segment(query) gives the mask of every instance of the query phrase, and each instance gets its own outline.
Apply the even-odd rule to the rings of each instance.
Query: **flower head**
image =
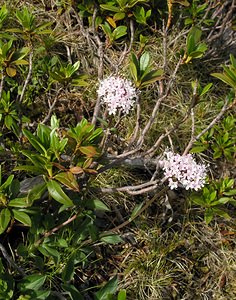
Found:
[[[161,164],[164,170],[164,176],[168,179],[169,185],[171,189],[175,189],[179,186],[183,186],[186,190],[191,189],[197,190],[202,188],[204,186],[206,178],[206,166],[202,164],[197,164],[192,155],[191,154],[183,155],[176,154],[170,151],[165,151],[165,159],[161,160]]]
[[[128,80],[121,77],[119,77],[111,76],[101,81],[98,90],[98,95],[101,99],[101,103],[107,104],[108,108],[108,112],[111,116],[111,114],[115,115],[117,111],[117,110],[122,109],[120,110],[126,114],[130,113],[129,112],[133,106],[137,97],[137,93],[135,87],[133,87],[131,82]]]

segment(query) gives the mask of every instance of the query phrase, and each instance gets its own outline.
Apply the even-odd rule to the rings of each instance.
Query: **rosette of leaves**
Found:
[[[139,59],[133,52],[131,55],[131,60],[129,64],[130,70],[131,75],[134,81],[137,88],[141,89],[152,83],[153,83],[161,79],[163,74],[163,70],[161,69],[157,69],[159,70],[152,69],[151,64],[150,56],[148,52],[144,52]]]
[[[204,218],[207,224],[211,222],[214,216],[218,216],[222,217],[226,219],[230,219],[230,215],[228,214],[227,209],[225,205],[229,203],[236,206],[236,202],[235,198],[236,194],[236,190],[234,187],[234,179],[229,178],[225,178],[218,181],[213,182],[208,186],[204,187],[201,193],[192,194],[191,198],[192,202],[204,208]]]
[[[23,8],[22,10],[17,10],[15,14],[16,18],[18,22],[22,28],[15,28],[7,29],[8,32],[16,33],[20,34],[22,38],[26,40],[30,40],[34,37],[41,35],[47,34],[51,34],[53,30],[46,28],[50,26],[51,26],[52,22],[48,22],[40,24],[37,24],[36,18],[35,15],[30,12],[28,8],[24,7]]]
[[[85,173],[90,174],[96,174],[96,170],[90,167],[95,157],[100,156],[96,144],[99,138],[102,133],[101,129],[94,129],[94,125],[90,125],[86,120],[82,120],[77,126],[66,131],[62,134],[60,133],[59,122],[54,115],[51,119],[50,127],[40,123],[34,135],[28,129],[23,129],[23,134],[29,142],[31,149],[27,149],[20,151],[27,159],[26,164],[17,166],[14,170],[20,170],[43,176],[45,182],[43,186],[48,190],[50,196],[65,207],[69,207],[73,206],[73,202],[64,190],[64,189],[68,189],[78,193],[81,190],[77,178]]]
[[[107,17],[107,21],[114,27],[116,27],[116,21],[121,20],[123,20],[126,16],[129,17],[133,15],[133,14],[132,10],[134,6],[138,4],[145,3],[149,2],[150,1],[142,0],[114,0],[109,2],[105,4],[100,4],[100,7],[104,10],[114,13],[112,17]]]
[[[192,27],[188,34],[186,42],[186,49],[183,58],[183,63],[189,63],[192,59],[201,58],[205,53],[207,49],[208,48],[206,43],[202,42],[201,41],[202,32],[199,28],[195,27]]]
[[[85,86],[89,84],[85,81],[88,77],[88,75],[84,74],[78,74],[77,71],[79,70],[80,66],[80,61],[78,61],[73,64],[71,64],[63,65],[60,61],[59,65],[54,66],[52,70],[50,71],[50,75],[52,82],[58,82],[64,86],[72,85],[73,86]]]
[[[14,77],[16,74],[17,70],[17,66],[24,65],[28,65],[28,63],[24,58],[26,57],[30,50],[30,48],[26,47],[16,50],[13,44],[13,40],[9,40],[9,41],[4,43],[4,42],[0,40],[0,69],[5,76],[5,74],[10,77]]]

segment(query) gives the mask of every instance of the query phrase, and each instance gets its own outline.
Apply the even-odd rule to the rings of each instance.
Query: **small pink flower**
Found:
[[[204,186],[206,178],[206,166],[202,164],[197,164],[191,154],[183,155],[176,154],[170,151],[166,151],[164,154],[166,158],[161,161],[161,165],[164,171],[164,176],[168,179],[169,185],[171,189],[175,189],[179,186],[183,186],[186,190],[190,189],[199,190]]]
[[[127,114],[129,113],[133,106],[137,97],[137,92],[135,88],[130,81],[121,77],[119,77],[111,76],[101,81],[98,90],[98,95],[101,99],[101,103],[106,104],[107,104],[108,108],[108,112],[111,116],[111,114],[115,115],[119,109],[124,113]]]

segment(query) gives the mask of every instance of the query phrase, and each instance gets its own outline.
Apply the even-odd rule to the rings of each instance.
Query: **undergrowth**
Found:
[[[236,202],[235,173],[235,111],[236,69],[234,1],[163,1],[124,0],[74,1],[0,1],[0,253],[0,299],[52,299],[93,300],[230,299],[236,298],[235,281],[235,206]],[[167,172],[168,152],[176,159],[171,175]],[[190,174],[195,174],[195,188],[188,187]],[[185,166],[175,163],[184,159],[190,164]],[[104,82],[109,77],[113,86],[106,86]],[[105,87],[98,97],[98,90],[103,83]],[[135,91],[131,100],[128,93]],[[114,89],[118,81],[122,85]]]

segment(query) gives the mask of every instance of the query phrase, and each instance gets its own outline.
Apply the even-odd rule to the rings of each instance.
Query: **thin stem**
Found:
[[[31,49],[29,56],[29,68],[27,76],[23,86],[19,101],[21,103],[22,103],[25,92],[28,84],[30,80],[32,74],[33,58],[33,52]]]
[[[1,100],[3,88],[5,76],[3,70],[1,71],[1,75],[0,90],[0,98]]]
[[[42,243],[45,238],[53,234],[65,226],[71,223],[72,222],[78,217],[79,213],[78,213],[74,215],[70,218],[61,224],[46,232],[44,234],[42,238],[35,242],[35,246],[37,247],[38,246]]]
[[[195,132],[195,124],[194,111],[192,107],[191,112],[192,127],[191,130],[191,137],[189,142],[183,153],[183,155],[186,155],[188,153],[192,146],[195,138],[194,136]]]

